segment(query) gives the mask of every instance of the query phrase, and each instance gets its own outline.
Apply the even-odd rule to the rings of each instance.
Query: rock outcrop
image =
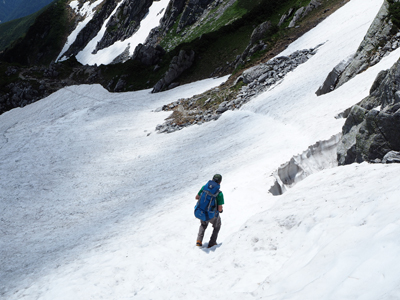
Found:
[[[91,21],[80,31],[75,40],[69,48],[62,56],[67,57],[76,56],[80,51],[84,49],[89,42],[96,36],[102,27],[104,22],[111,14],[117,5],[116,1],[112,0],[107,0],[101,8],[95,15]]]
[[[196,36],[197,32],[202,26],[207,25],[203,32],[209,32],[210,27],[214,27],[215,30],[221,27],[219,20],[226,10],[237,2],[239,0],[171,0],[163,17],[160,21],[160,25],[152,30],[146,40],[145,45],[150,45],[155,46],[163,39],[163,47],[168,51],[173,50],[180,42],[188,41],[187,38],[193,34]],[[172,40],[165,40],[165,36],[171,33],[176,34]]]
[[[336,86],[340,76],[353,59],[353,55],[342,61],[336,66],[333,69],[328,75],[324,82],[316,92],[316,95],[319,96],[331,92],[335,87]]]
[[[355,162],[382,162],[387,154],[392,151],[396,152],[400,151],[400,60],[390,70],[381,72],[377,77],[370,92],[370,95],[352,108],[343,128],[343,137],[338,149],[338,161],[340,165],[349,164]]]
[[[207,96],[202,95],[187,99],[182,99],[173,103],[166,105],[158,110],[177,112],[178,108],[181,116],[181,122],[174,121],[174,118],[168,118],[165,123],[157,126],[156,130],[162,133],[170,133],[195,124],[199,125],[210,121],[217,120],[225,111],[238,109],[246,103],[261,93],[278,84],[283,80],[286,74],[290,72],[313,56],[317,51],[318,46],[315,48],[297,51],[288,56],[283,56],[275,58],[263,64],[258,65],[247,70],[237,79],[234,85],[242,84],[242,86],[233,99],[229,99],[228,95],[223,94],[218,88],[211,92]],[[199,103],[204,97],[208,98],[199,107]]]
[[[107,29],[101,40],[98,43],[96,47],[96,51],[103,49],[112,45],[117,41],[124,41],[125,39],[130,37],[139,29],[141,20],[145,17],[149,10],[149,8],[152,4],[154,0],[141,0],[131,1],[125,0],[118,8],[117,12],[112,16],[106,25]]]
[[[215,0],[189,0],[186,5],[182,13],[182,15],[179,21],[177,29],[177,33],[178,33],[185,27],[194,24],[197,20],[202,14],[203,12],[207,7],[207,6]]]
[[[139,44],[135,49],[134,53],[132,57],[133,60],[137,60],[146,65],[155,65],[160,61],[162,57],[165,53],[165,50],[159,45],[155,46]]]
[[[247,58],[251,56],[258,51],[259,51],[267,49],[268,45],[262,40],[264,38],[271,28],[271,22],[269,21],[265,21],[255,28],[252,33],[249,44],[240,56],[236,58],[236,60],[234,63],[236,68],[239,66],[244,64]]]
[[[304,7],[299,7],[301,8],[297,9],[288,27],[288,28],[292,28],[296,26],[297,22],[303,18],[307,15],[313,10],[321,5],[321,3],[317,0],[311,0],[309,4],[308,5]],[[290,9],[287,15],[290,16],[292,9]],[[285,18],[281,19],[280,25],[281,24],[282,24],[285,19]]]
[[[172,82],[177,79],[180,75],[192,65],[195,57],[195,54],[193,50],[187,51],[181,50],[178,56],[173,57],[170,64],[168,71],[165,73],[164,77],[157,82],[152,91],[152,93],[156,93],[169,88],[178,86]]]
[[[332,79],[332,73],[329,74],[322,87],[317,93],[320,95],[329,92],[334,89],[339,87],[363,71],[376,64],[385,56],[390,52],[396,49],[400,46],[400,33],[393,28],[393,24],[390,17],[389,8],[390,4],[388,0],[385,0],[382,6],[359,47],[353,58],[344,69],[342,68],[343,64],[342,62],[334,68],[335,76],[334,85]],[[393,1],[398,2],[398,0]]]

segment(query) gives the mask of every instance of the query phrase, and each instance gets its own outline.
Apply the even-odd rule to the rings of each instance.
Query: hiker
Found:
[[[209,241],[208,248],[210,248],[217,245],[217,239],[219,231],[221,227],[221,219],[220,215],[223,211],[224,199],[222,191],[219,190],[220,185],[223,177],[219,174],[215,174],[212,179],[205,185],[201,189],[194,199],[199,200],[197,207],[200,202],[202,197],[204,198],[208,196],[211,202],[212,207],[211,208],[212,211],[204,212],[208,215],[209,213],[212,217],[211,219],[207,220],[210,217],[204,217],[205,221],[199,218],[201,222],[198,234],[196,246],[201,247],[205,231],[210,222],[213,226],[213,232]],[[214,204],[216,200],[217,205]],[[197,216],[195,211],[195,215]]]

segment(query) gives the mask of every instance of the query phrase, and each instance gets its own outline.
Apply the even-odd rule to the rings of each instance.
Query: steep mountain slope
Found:
[[[283,60],[306,49],[318,49],[308,59],[238,109],[225,111],[218,120],[184,128],[170,134],[157,134],[155,129],[170,113],[158,109],[218,86],[220,90],[227,77],[197,82],[159,93],[151,93],[151,89],[125,93],[110,93],[99,85],[83,85],[66,87],[44,99],[22,108],[13,109],[0,115],[0,210],[2,214],[0,220],[0,297],[7,299],[156,299],[269,299],[273,300],[336,299],[393,300],[399,297],[399,200],[398,178],[400,164],[355,164],[327,169],[307,177],[277,198],[267,192],[276,179],[271,175],[282,164],[298,153],[341,132],[346,120],[338,116],[368,96],[371,89],[384,91],[384,86],[375,84],[377,75],[381,83],[390,81],[390,76],[378,76],[382,70],[393,68],[388,74],[395,74],[400,49],[390,52],[377,63],[330,93],[316,97],[315,92],[335,65],[356,51],[382,5],[379,0],[352,0],[276,55]],[[193,216],[194,197],[202,185],[216,172],[223,174],[222,188],[226,199],[218,247],[199,249],[194,245],[199,222]],[[316,163],[325,149],[315,147],[302,157]],[[245,87],[251,92],[257,78]]]
[[[221,76],[247,68],[261,59],[267,60],[293,40],[314,26],[346,2],[339,0],[328,1],[290,0],[285,1],[265,0],[250,2],[241,0],[233,1],[216,1],[201,5],[193,11],[194,3],[164,0],[155,2],[143,1],[133,9],[130,1],[99,0],[93,1],[60,0],[52,5],[36,19],[35,24],[30,28],[25,37],[0,54],[0,73],[7,76],[0,76],[0,112],[34,102],[67,85],[91,83],[99,83],[108,90],[117,92],[142,89],[157,86],[153,92],[174,87],[180,84],[215,76]],[[168,28],[173,24],[186,24],[178,28]],[[137,27],[138,21],[142,16],[146,16]],[[94,65],[89,67],[81,63]]]
[[[0,2],[0,23],[4,23],[12,20],[27,16],[34,13],[49,4],[55,0],[4,0]]]
[[[32,15],[15,20],[0,24],[0,52],[4,50],[8,47],[15,41],[21,37],[27,32],[29,28],[34,22],[38,13],[31,14]]]

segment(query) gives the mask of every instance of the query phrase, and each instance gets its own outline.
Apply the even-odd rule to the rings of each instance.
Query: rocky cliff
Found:
[[[354,56],[347,58],[337,65],[328,76],[322,85],[316,93],[318,95],[325,94],[341,86],[361,72],[376,64],[386,55],[400,46],[400,34],[396,25],[393,24],[393,14],[391,6],[397,5],[398,0],[385,0],[380,10],[359,47],[354,55]]]
[[[387,162],[388,158],[385,156],[395,157],[400,150],[400,60],[391,69],[382,71],[377,77],[371,89],[369,96],[362,100],[359,104],[352,107],[346,120],[343,130],[343,138],[338,148],[338,161],[340,165],[349,164],[355,162]]]

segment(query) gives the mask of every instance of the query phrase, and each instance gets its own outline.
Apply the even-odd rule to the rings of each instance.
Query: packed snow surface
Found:
[[[352,0],[284,51],[284,55],[323,43],[317,54],[286,76],[282,83],[253,100],[240,110],[227,112],[217,121],[187,128],[172,134],[156,134],[154,128],[169,115],[165,112],[154,112],[158,107],[218,85],[227,78],[201,81],[159,94],[151,94],[149,90],[113,95],[97,85],[67,87],[36,103],[0,115],[0,299],[292,299],[366,299],[400,299],[399,257],[400,253],[400,192],[398,186],[399,165],[361,164],[330,168],[309,176],[281,196],[274,197],[268,191],[273,182],[272,172],[294,155],[301,153],[318,141],[327,139],[341,131],[344,119],[334,119],[337,114],[365,97],[379,71],[390,68],[399,57],[400,51],[393,52],[376,65],[333,92],[318,98],[314,94],[333,67],[356,50],[382,3],[377,0]],[[192,216],[196,193],[216,173],[223,174],[222,189],[225,199],[222,227],[216,247],[198,249],[195,245],[199,222]],[[204,241],[206,245],[211,232],[209,227]]]

